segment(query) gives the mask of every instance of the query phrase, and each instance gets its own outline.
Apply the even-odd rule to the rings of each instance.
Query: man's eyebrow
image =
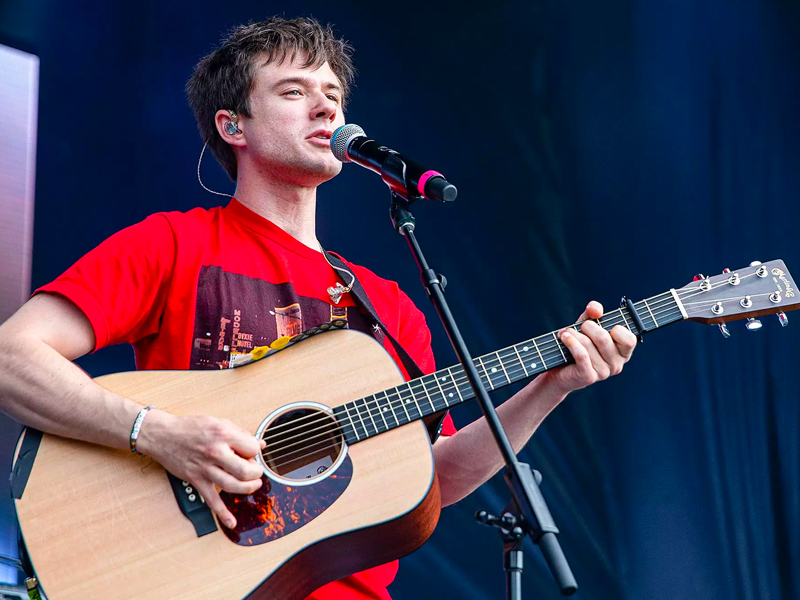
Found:
[[[287,84],[293,83],[303,85],[307,87],[313,87],[316,85],[316,81],[311,78],[296,76],[288,76],[280,79],[272,85],[272,89],[277,88]],[[322,88],[328,90],[335,90],[341,92],[342,88],[338,83],[331,81],[324,81],[322,84]]]

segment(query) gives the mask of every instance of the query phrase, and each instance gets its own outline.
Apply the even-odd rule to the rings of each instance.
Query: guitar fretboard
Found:
[[[389,430],[443,411],[473,398],[474,394],[461,365],[455,365],[407,382],[399,386],[338,406],[334,412],[348,444],[354,444]],[[474,359],[474,364],[486,389],[491,391],[537,375],[554,368],[574,361],[568,350],[558,337],[558,330]],[[642,330],[638,328],[629,309],[621,308],[607,313],[597,321],[607,331],[618,325],[626,328],[637,336],[682,319],[685,314],[674,290],[633,304],[641,320]],[[580,322],[570,326],[579,331]]]

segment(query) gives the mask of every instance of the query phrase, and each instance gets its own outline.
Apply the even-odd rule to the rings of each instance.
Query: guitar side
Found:
[[[150,599],[211,597],[234,600],[245,598],[301,599],[325,583],[409,553],[421,545],[431,535],[439,516],[440,500],[428,435],[422,422],[417,421],[348,447],[353,477],[340,497],[308,523],[284,536],[259,545],[235,545],[220,528],[199,538],[191,522],[180,512],[164,469],[152,460],[125,452],[45,434],[22,497],[15,503],[26,547],[45,591],[52,600],[65,600],[107,596]],[[228,419],[252,433],[269,413],[290,402],[311,401],[334,407],[403,382],[391,357],[374,340],[358,332],[343,330],[318,335],[264,360],[240,368],[221,371],[144,371],[111,375],[95,380],[110,390],[179,415],[202,414]]]

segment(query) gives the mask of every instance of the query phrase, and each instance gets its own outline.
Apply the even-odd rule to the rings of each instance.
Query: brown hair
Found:
[[[352,47],[345,41],[336,37],[330,25],[324,26],[313,18],[288,19],[274,17],[265,21],[239,26],[233,29],[218,48],[200,60],[186,86],[188,101],[195,115],[200,134],[233,182],[237,177],[237,163],[233,150],[220,136],[214,123],[217,110],[226,109],[250,117],[250,96],[255,80],[255,57],[266,54],[267,63],[304,58],[302,67],[318,67],[327,62],[343,87],[343,95],[346,100],[355,75],[352,59]]]

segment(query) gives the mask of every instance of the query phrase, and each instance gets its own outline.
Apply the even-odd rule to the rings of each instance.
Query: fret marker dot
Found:
[[[441,378],[441,381],[446,381],[447,379],[447,377],[445,376]]]
[[[454,395],[452,392],[447,395],[451,398],[455,396]]]
[[[493,367],[491,370],[492,373],[496,373],[497,372],[497,368]]]
[[[411,403],[411,399],[407,399],[406,402],[406,404],[410,404]]]
[[[534,361],[534,363],[531,363],[530,366],[532,369],[535,369],[537,365]]]
[[[527,352],[529,349],[529,347],[528,346],[524,346],[523,349],[523,351]]]
[[[387,412],[389,410],[388,407],[383,407],[383,412]]]

